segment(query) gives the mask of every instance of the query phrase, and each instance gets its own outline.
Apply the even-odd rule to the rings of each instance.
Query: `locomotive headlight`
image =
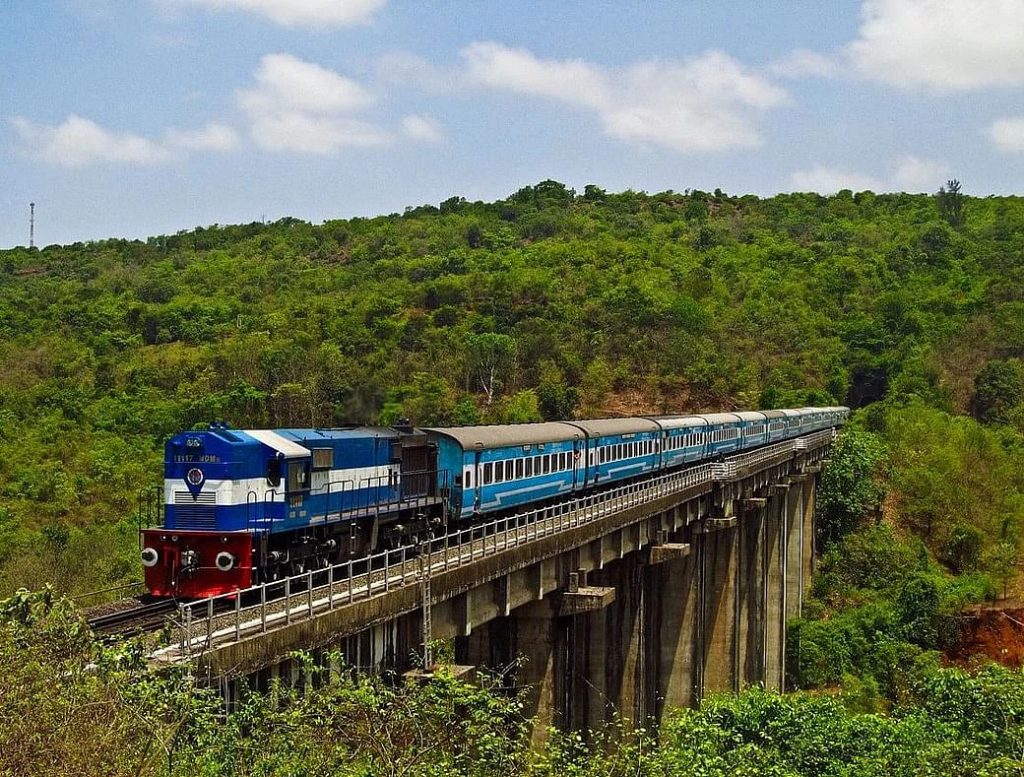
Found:
[[[145,547],[141,553],[142,565],[148,568],[153,567],[158,563],[159,558],[159,554],[157,550],[151,547]]]
[[[215,561],[216,566],[220,571],[227,572],[234,568],[236,561],[236,557],[228,552],[224,551],[217,554]]]

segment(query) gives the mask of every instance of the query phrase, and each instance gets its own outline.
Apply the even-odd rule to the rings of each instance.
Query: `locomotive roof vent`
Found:
[[[402,433],[410,433],[413,431],[413,427],[409,418],[402,417],[395,422],[392,427],[394,430]]]

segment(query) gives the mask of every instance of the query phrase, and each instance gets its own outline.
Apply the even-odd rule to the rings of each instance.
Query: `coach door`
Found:
[[[573,490],[577,490],[582,488],[584,484],[585,463],[584,454],[584,444],[579,440],[573,441],[572,468],[572,476]]]

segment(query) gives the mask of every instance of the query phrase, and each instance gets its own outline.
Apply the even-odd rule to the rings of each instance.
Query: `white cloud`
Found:
[[[210,123],[198,130],[186,130],[170,129],[165,134],[167,145],[189,151],[218,151],[225,152],[235,150],[239,145],[239,139],[235,130],[222,124]]]
[[[233,130],[223,125],[209,124],[198,130],[168,129],[159,140],[128,132],[114,132],[89,119],[71,113],[61,124],[51,126],[36,123],[22,117],[12,118],[12,125],[19,136],[27,153],[45,162],[68,167],[82,167],[94,164],[107,163],[137,165],[149,165],[165,163],[182,159],[191,151],[229,151],[237,147],[238,139]]]
[[[988,134],[998,149],[1008,152],[1024,152],[1024,117],[1016,117],[995,120],[988,129]]]
[[[463,85],[465,80],[464,76],[455,69],[440,67],[419,56],[403,51],[393,51],[378,57],[374,64],[376,75],[381,82],[403,87],[412,85],[431,92],[450,92]]]
[[[284,150],[318,154],[333,154],[345,146],[366,147],[387,143],[391,138],[390,134],[370,123],[354,119],[348,114],[367,108],[373,101],[373,96],[358,83],[335,72],[287,54],[272,54],[262,58],[255,74],[257,86],[237,92],[237,102],[250,118],[253,138],[263,148],[279,151]]]
[[[902,87],[926,87],[938,90],[958,90],[997,86],[1016,86],[1024,84],[1024,0],[865,0],[862,10],[862,21],[858,38],[848,46],[847,53],[855,67],[867,77]]]
[[[429,143],[439,143],[443,137],[443,131],[440,125],[432,118],[420,115],[407,115],[402,120],[402,129],[404,134],[411,139]]]
[[[809,169],[792,173],[789,182],[791,191],[811,191],[823,194],[831,194],[842,189],[849,189],[853,191],[896,192],[924,192],[937,191],[949,175],[949,167],[945,163],[908,155],[893,161],[891,171],[887,176],[879,177],[849,169],[819,164]]]
[[[768,69],[776,75],[787,78],[800,78],[810,76],[829,78],[836,76],[839,69],[835,60],[820,53],[805,49],[796,49],[784,56],[769,63]]]
[[[461,51],[470,82],[492,89],[549,98],[595,112],[608,135],[628,142],[661,146],[684,152],[716,151],[729,148],[757,146],[761,140],[755,123],[764,110],[782,104],[788,99],[785,91],[722,52],[710,51],[685,62],[651,60],[620,69],[603,68],[580,59],[562,60],[540,59],[526,49],[513,49],[494,42],[477,42]]]
[[[899,160],[891,180],[891,187],[895,190],[914,193],[927,192],[934,192],[948,179],[951,171],[948,165],[939,161],[923,159],[908,155]]]
[[[794,172],[790,177],[790,186],[792,191],[811,192],[816,192],[824,194],[831,194],[843,189],[858,191],[868,190],[877,191],[885,190],[885,184],[872,176],[846,169],[831,167],[819,164],[807,170]]]
[[[174,3],[201,6],[216,10],[238,10],[258,14],[282,26],[304,26],[316,28],[337,27],[368,23],[385,4],[387,0],[169,0]]]
[[[318,65],[301,60],[289,54],[272,54],[263,57],[255,73],[257,85],[254,89],[244,90],[239,93],[239,103],[249,113],[262,113],[283,109],[322,114],[363,109],[373,102],[372,96],[358,83]]]

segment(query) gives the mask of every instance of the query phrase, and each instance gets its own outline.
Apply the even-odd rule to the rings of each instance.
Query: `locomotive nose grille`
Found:
[[[216,505],[216,493],[212,491],[202,492],[198,493],[194,499],[190,492],[184,491],[176,491],[174,497],[174,505]]]
[[[194,500],[192,494],[186,491],[176,491],[174,495],[175,528],[208,529],[216,529],[216,494],[212,492],[200,492]]]

